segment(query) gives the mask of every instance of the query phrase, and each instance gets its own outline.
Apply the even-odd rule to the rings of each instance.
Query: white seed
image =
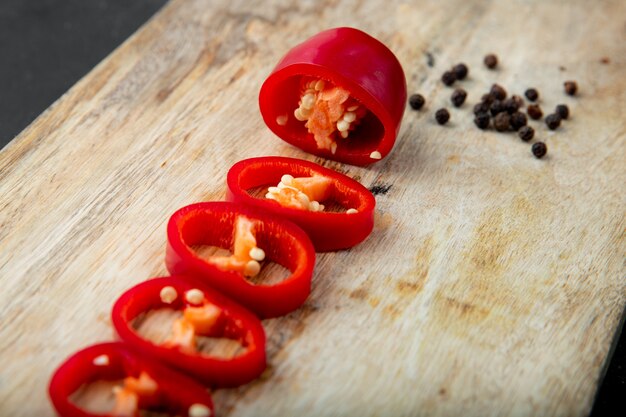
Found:
[[[317,211],[323,211],[325,208],[326,207],[322,204],[319,205],[319,210]]]
[[[103,354],[98,356],[93,359],[93,364],[96,366],[105,366],[109,365],[110,361],[109,356],[105,354]]]
[[[325,84],[323,80],[318,80],[315,84],[315,90],[320,91],[324,89]]]
[[[188,416],[191,417],[209,417],[211,416],[211,412],[210,408],[202,404],[194,403],[196,404],[191,405],[188,412]]]
[[[301,112],[301,108],[297,108],[294,112],[294,116],[297,120],[302,121],[308,120],[307,119],[307,118],[303,116]]]
[[[339,120],[336,125],[338,130],[341,132],[344,131],[348,131],[349,127],[350,127],[350,123],[349,123],[344,120]]]
[[[307,109],[312,109],[315,103],[315,96],[312,94],[307,94],[302,97],[301,102],[301,106]]]
[[[268,192],[268,193],[265,194],[265,198],[270,199],[276,199],[276,196],[273,194]]]
[[[310,89],[314,89],[317,82],[317,80],[312,80],[307,83],[307,87],[312,88]]]
[[[331,145],[331,153],[334,154],[336,153],[337,147],[337,143],[335,142],[334,141]]]
[[[359,105],[354,105],[352,106],[347,108],[347,109],[349,112],[353,112],[357,110],[359,107]]]
[[[254,260],[259,261],[263,261],[265,258],[265,254],[264,250],[258,247],[252,247],[249,252],[249,256]]]
[[[281,183],[285,184],[286,185],[290,185],[294,179],[294,177],[288,174],[286,174],[281,177]]]
[[[270,186],[272,187],[268,187],[268,192],[271,193],[280,193],[280,188],[278,187]]]
[[[201,290],[197,289],[194,288],[186,292],[185,297],[186,301],[191,304],[197,305],[202,303],[204,299],[204,294]]]
[[[277,124],[281,126],[285,126],[288,120],[288,115],[279,115],[281,116],[277,116],[276,121]]]
[[[161,289],[160,294],[161,301],[166,304],[170,304],[174,301],[175,301],[178,296],[177,292],[175,288],[171,286],[166,286]]]
[[[308,196],[305,194],[301,192],[300,191],[297,195],[298,200],[300,201],[303,206],[308,207],[310,202]]]
[[[244,275],[249,276],[256,276],[260,271],[261,267],[258,261],[254,260],[250,260],[246,265],[244,271]]]
[[[309,210],[314,211],[314,212],[319,211],[320,206],[319,202],[316,201],[312,201],[309,205]]]
[[[281,181],[277,186],[277,188],[282,189],[286,188],[287,186],[286,184]]]
[[[358,213],[358,210],[354,209],[355,208],[351,208],[347,210],[346,213],[349,214],[353,214]]]
[[[355,121],[356,119],[356,113],[352,112],[346,112],[343,116],[343,120],[349,123],[351,123]]]
[[[381,153],[378,151],[374,151],[370,154],[370,158],[375,159],[381,159],[382,157]]]

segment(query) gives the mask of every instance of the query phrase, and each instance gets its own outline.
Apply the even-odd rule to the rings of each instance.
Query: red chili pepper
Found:
[[[213,416],[213,404],[209,392],[194,380],[165,367],[158,363],[148,359],[121,343],[103,343],[86,348],[69,357],[54,373],[49,386],[49,396],[58,414],[62,417],[101,417],[105,416],[126,417],[139,417],[138,410],[164,411],[183,416]],[[78,407],[69,397],[84,385],[101,380],[115,381],[124,378],[123,385],[115,388],[116,403],[114,408],[110,413],[104,414],[86,411]]]
[[[279,62],[261,88],[259,98],[260,109],[265,122],[274,133],[287,142],[313,154],[356,165],[367,165],[384,157],[391,151],[399,130],[407,99],[406,79],[399,61],[387,47],[376,39],[357,29],[343,27],[323,31],[291,49]]]
[[[306,299],[310,292],[312,274],[315,261],[315,251],[307,235],[300,228],[288,221],[274,217],[247,206],[224,202],[207,202],[193,204],[180,209],[172,215],[167,226],[168,242],[166,257],[166,265],[171,274],[182,274],[196,277],[264,318],[280,316],[297,309]],[[203,258],[192,248],[197,245],[210,245],[233,250],[235,258],[240,250],[235,230],[241,217],[251,220],[258,244],[256,248],[261,249],[268,260],[280,264],[292,273],[286,278],[275,284],[255,284],[245,277],[246,270],[228,269],[236,266],[239,260],[221,257]]]
[[[352,247],[365,239],[372,232],[374,221],[375,198],[369,190],[356,181],[342,174],[308,161],[283,157],[259,157],[239,161],[231,167],[227,175],[227,200],[261,208],[294,222],[308,234],[317,251],[328,251]],[[276,186],[285,174],[295,177],[308,177],[329,179],[325,196],[330,203],[334,203],[342,207],[342,211],[313,211],[301,208],[287,207],[269,198],[258,198],[251,195],[249,191],[259,187]]]
[[[145,281],[126,291],[116,302],[112,311],[113,324],[121,339],[139,351],[190,375],[207,384],[216,387],[229,387],[241,385],[256,378],[262,373],[266,366],[265,345],[265,335],[262,325],[256,316],[212,289],[187,277],[174,276],[154,279]],[[161,344],[157,344],[142,337],[133,326],[133,320],[139,316],[150,311],[165,308],[176,310],[184,310],[184,317],[174,322],[174,337]],[[240,342],[245,351],[229,359],[206,355],[195,349],[195,336],[224,337]]]

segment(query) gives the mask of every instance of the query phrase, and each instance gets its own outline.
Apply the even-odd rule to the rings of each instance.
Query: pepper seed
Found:
[[[524,106],[524,101],[522,97],[518,95],[512,95],[511,99],[517,104],[518,108],[523,108]]]
[[[415,110],[418,110],[422,108],[425,103],[425,101],[424,97],[420,94],[414,94],[410,96],[409,101],[410,106]]]
[[[534,88],[530,88],[525,91],[525,95],[530,101],[534,102],[539,98],[539,94],[537,90]]]
[[[553,130],[557,129],[560,125],[561,121],[561,117],[558,114],[554,113],[549,115],[545,118],[546,125],[547,125],[549,129]]]
[[[497,131],[502,132],[508,131],[510,127],[510,116],[509,114],[505,112],[501,112],[496,115],[494,119],[494,127]]]
[[[522,140],[527,142],[533,139],[534,135],[534,130],[532,127],[528,126],[524,126],[519,129],[518,134],[520,138]]]
[[[569,110],[568,106],[563,104],[558,104],[555,109],[555,113],[559,115],[562,120],[568,119],[569,115]]]
[[[536,120],[540,120],[543,115],[543,113],[539,105],[535,104],[532,104],[527,107],[527,113],[530,118]]]
[[[456,65],[455,65],[452,70],[455,74],[456,75],[456,79],[461,80],[465,79],[468,73],[468,68],[464,63],[460,63]]]
[[[442,75],[441,79],[443,83],[447,86],[451,86],[456,80],[457,79],[455,73],[451,71],[445,71]]]
[[[460,88],[456,88],[458,89],[455,89],[451,96],[451,100],[454,106],[456,107],[460,107],[465,101],[467,96],[467,92]]]
[[[490,117],[488,113],[484,112],[480,112],[476,114],[476,116],[474,122],[479,129],[483,129],[483,130],[488,128],[490,121]]]
[[[518,111],[511,114],[510,121],[511,128],[516,131],[527,124],[527,118],[525,114]]]
[[[498,63],[498,59],[496,55],[494,54],[489,54],[484,57],[484,64],[488,67],[486,68],[492,69],[496,68],[496,67]]]
[[[486,93],[481,97],[481,101],[486,103],[489,105],[495,100],[494,96],[490,93]]]
[[[506,98],[507,94],[506,90],[501,86],[498,84],[493,84],[490,91],[490,95],[491,93],[495,99],[499,100],[503,100]]]
[[[547,147],[545,143],[543,142],[537,142],[532,145],[531,150],[534,156],[539,159],[546,155],[547,151]]]
[[[443,108],[437,110],[435,114],[436,121],[441,125],[442,125],[446,124],[449,120],[450,118],[450,114],[447,109]]]
[[[564,82],[564,89],[567,95],[573,96],[576,95],[577,91],[577,83],[574,81],[570,81],[572,80]]]

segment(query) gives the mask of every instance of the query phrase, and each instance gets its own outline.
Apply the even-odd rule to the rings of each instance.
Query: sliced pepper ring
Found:
[[[302,228],[309,236],[317,251],[329,251],[348,248],[360,243],[371,233],[374,223],[375,198],[371,192],[361,184],[345,175],[311,162],[294,158],[280,157],[259,157],[239,161],[231,167],[227,175],[227,200],[260,208],[292,221]],[[263,186],[273,185],[279,182],[285,173],[296,177],[324,176],[331,179],[330,199],[347,209],[352,208],[357,212],[337,212],[311,211],[283,206],[272,200],[250,196],[249,190]]]
[[[112,311],[113,324],[120,338],[136,349],[213,387],[231,387],[241,385],[258,377],[266,367],[265,334],[259,319],[253,314],[216,291],[187,277],[174,276],[152,279],[143,282],[126,291],[116,302]],[[133,320],[144,313],[154,310],[167,308],[180,310],[204,299],[221,311],[219,319],[215,324],[211,336],[221,336],[240,341],[246,352],[229,359],[213,357],[197,352],[191,352],[178,345],[159,345],[142,337],[132,326]],[[198,295],[198,290],[202,292],[200,300],[192,300]]]
[[[137,404],[139,408],[160,411],[167,411],[173,414],[184,416],[203,416],[208,417],[213,415],[213,403],[209,392],[196,381],[143,356],[122,343],[112,342],[94,345],[77,352],[67,359],[55,372],[50,381],[48,392],[54,408],[61,417],[103,417],[103,415],[89,412],[75,405],[70,398],[76,391],[86,384],[100,380],[114,381],[126,377],[139,382],[144,376],[152,383],[151,392],[140,396]],[[107,415],[122,415],[119,409]]]
[[[259,96],[260,111],[267,126],[281,139],[310,153],[354,165],[367,165],[385,157],[392,149],[399,131],[407,99],[406,79],[400,63],[393,53],[380,41],[357,29],[346,27],[340,27],[321,32],[288,51],[262,85]],[[313,136],[294,113],[298,105],[302,77],[325,81],[346,91],[368,110],[357,131],[347,139],[339,140],[334,150],[320,148]]]
[[[306,233],[293,223],[261,212],[257,209],[243,205],[226,202],[205,202],[194,204],[181,208],[172,215],[167,226],[168,243],[166,253],[166,265],[170,273],[188,275],[209,285],[254,312],[262,318],[274,317],[286,314],[296,309],[303,304],[310,292],[312,275],[315,261],[315,250]],[[233,230],[238,216],[245,216],[258,224],[256,237],[259,247],[263,249],[267,260],[280,264],[292,273],[277,284],[256,284],[249,282],[240,272],[224,270],[198,255],[193,249],[193,245],[208,245],[232,249],[234,242]]]

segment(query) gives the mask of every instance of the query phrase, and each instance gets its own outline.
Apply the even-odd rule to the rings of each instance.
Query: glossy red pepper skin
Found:
[[[261,87],[259,98],[260,111],[267,126],[283,140],[312,154],[355,165],[366,165],[378,161],[369,155],[377,150],[383,158],[391,151],[399,131],[407,100],[406,78],[398,59],[385,45],[362,31],[347,26],[323,31],[291,49],[279,62]],[[340,141],[335,154],[327,150],[318,148],[311,134],[307,132],[304,123],[294,118],[293,114],[298,105],[300,89],[299,83],[301,76],[310,76],[328,81],[345,89],[368,109],[369,114],[349,139]],[[277,121],[277,117],[288,115],[288,122],[281,126]]]
[[[196,381],[147,358],[118,341],[90,346],[76,353],[67,359],[55,372],[50,382],[48,392],[53,405],[60,417],[102,417],[110,414],[91,413],[76,406],[70,399],[71,395],[85,384],[99,380],[108,380],[113,381],[121,379],[127,376],[138,377],[141,372],[146,372],[157,384],[157,392],[148,398],[142,398],[139,404],[140,408],[158,411],[168,411],[175,415],[188,416],[189,408],[194,404],[200,404],[209,408],[213,415],[213,403],[209,392]],[[94,365],[94,359],[102,355],[106,355],[109,361],[108,365]]]
[[[265,334],[261,323],[255,315],[206,285],[183,276],[172,276],[152,279],[145,281],[126,291],[116,302],[112,311],[113,324],[120,338],[138,351],[191,376],[213,387],[234,387],[248,382],[258,377],[266,367],[265,342]],[[230,359],[213,357],[198,353],[186,353],[177,346],[163,346],[142,338],[133,327],[132,322],[136,317],[151,310],[167,308],[178,310],[182,309],[186,303],[183,298],[186,291],[195,288],[200,289],[208,301],[223,310],[223,318],[221,318],[220,333],[214,335],[239,340],[245,348],[245,352]],[[173,287],[179,296],[170,304],[161,301],[160,292],[166,286]]]
[[[316,250],[321,252],[349,248],[361,242],[371,233],[374,223],[375,198],[369,190],[356,181],[342,174],[309,161],[284,157],[259,157],[239,161],[231,167],[227,175],[227,200],[260,208],[292,221],[303,229],[309,236]],[[358,213],[348,214],[344,212],[314,212],[282,206],[275,201],[264,198],[257,198],[250,195],[247,190],[262,186],[276,186],[284,173],[297,177],[319,175],[331,178],[333,182],[332,199],[346,209],[351,208],[357,209]]]
[[[171,216],[167,227],[168,243],[166,253],[166,265],[170,273],[188,275],[196,278],[226,295],[263,318],[277,317],[291,312],[303,304],[310,292],[312,275],[315,262],[315,251],[306,233],[294,224],[281,218],[277,218],[252,207],[226,202],[205,202],[194,204],[181,208]],[[256,237],[258,244],[266,253],[266,259],[282,265],[292,274],[277,284],[253,284],[238,272],[221,270],[196,254],[191,246],[200,244],[231,248],[233,243],[233,225],[238,215],[243,215],[253,220],[259,221],[262,226]]]

